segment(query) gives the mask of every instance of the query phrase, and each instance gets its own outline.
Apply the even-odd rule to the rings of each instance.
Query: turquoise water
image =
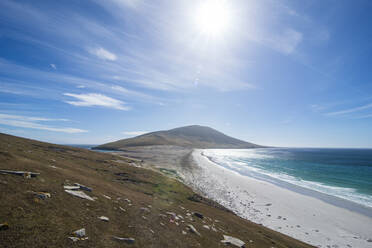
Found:
[[[278,180],[348,200],[368,207],[372,207],[372,149],[317,149],[313,148],[309,149],[297,148],[268,148],[264,149],[235,150],[227,149],[211,149],[203,151],[204,155],[208,157],[214,162],[226,168],[237,172],[243,175],[250,176],[260,179],[267,180],[273,179]]]

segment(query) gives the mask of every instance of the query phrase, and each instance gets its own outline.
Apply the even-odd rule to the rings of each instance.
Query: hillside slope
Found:
[[[109,154],[94,152],[87,150],[51,144],[0,134],[0,170],[29,171],[41,174],[36,177],[28,178],[23,176],[0,173],[0,247],[150,247],[227,247],[220,242],[225,234],[244,240],[246,247],[312,247],[303,243],[271,230],[240,218],[211,201],[201,197],[179,182],[155,171],[138,168],[140,164],[131,160]],[[64,191],[64,185],[82,184],[91,188],[93,192],[83,191],[95,200],[92,201],[76,197]],[[73,236],[72,232],[82,228],[86,229],[87,240],[72,241],[68,237]],[[135,238],[132,244],[115,240],[114,236]],[[50,198],[42,199],[40,192],[50,193]],[[203,219],[193,215],[194,211],[203,214]],[[200,235],[187,228],[191,224]],[[108,222],[100,220],[101,215],[109,218]]]
[[[177,128],[165,131],[161,131],[153,132],[142,135],[105,144],[95,147],[95,149],[100,149],[115,150],[127,147],[147,146],[158,145],[169,145],[193,148],[257,148],[262,146],[240,140],[226,135],[209,127],[195,125],[189,126]]]

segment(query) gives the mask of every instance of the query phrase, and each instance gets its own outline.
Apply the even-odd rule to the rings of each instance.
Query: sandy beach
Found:
[[[186,183],[190,185],[207,196],[232,210],[237,214],[242,217],[318,247],[372,247],[372,218],[362,214],[343,208],[335,206],[317,198],[305,195],[276,185],[271,183],[244,176],[224,168],[214,163],[204,156],[202,150],[196,150],[191,154],[197,168],[193,172],[184,174]]]
[[[347,201],[289,184],[280,186],[273,182],[264,181],[241,175],[225,168],[213,162],[207,157],[203,155],[203,150],[199,149],[194,150],[173,146],[150,146],[127,150],[119,153],[123,156],[135,157],[143,160],[142,165],[149,168],[164,168],[176,171],[178,176],[182,178],[184,183],[190,186],[196,191],[228,208],[240,216],[251,221],[262,225],[317,247],[345,247],[372,248],[372,211]]]

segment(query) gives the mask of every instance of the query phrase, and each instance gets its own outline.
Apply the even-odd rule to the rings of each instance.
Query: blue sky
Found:
[[[198,0],[158,1],[133,0],[51,1],[17,1],[1,0],[0,8],[0,132],[57,143],[98,144],[147,132],[194,124],[211,126],[229,135],[264,145],[312,147],[372,147],[372,30],[372,1],[312,0],[308,1],[252,0],[248,1]]]

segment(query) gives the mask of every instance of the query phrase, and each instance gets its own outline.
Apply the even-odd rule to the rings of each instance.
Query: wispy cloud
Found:
[[[271,37],[271,39],[267,41],[273,48],[285,54],[289,54],[293,53],[302,40],[303,34],[300,32],[293,29],[286,29],[282,34],[275,36]]]
[[[326,115],[330,116],[334,116],[347,114],[356,112],[361,111],[363,110],[372,108],[372,103],[368,103],[370,104],[366,104],[358,107],[346,109],[338,111],[326,113]]]
[[[54,64],[50,64],[51,68],[53,68],[55,71],[57,68],[55,64]]]
[[[93,93],[82,94],[64,93],[65,96],[69,96],[77,99],[79,101],[67,101],[65,102],[75,106],[82,106],[86,107],[91,106],[99,106],[116,109],[121,110],[127,110],[131,109],[129,107],[124,105],[125,103],[121,101],[101,94]]]
[[[113,53],[101,47],[97,48],[89,49],[89,52],[94,55],[103,60],[113,61],[117,60],[117,56]]]
[[[128,136],[137,136],[148,133],[148,131],[125,131],[121,133],[125,135]]]
[[[18,115],[0,114],[0,124],[9,126],[25,128],[36,129],[50,131],[58,132],[71,133],[80,133],[87,132],[87,130],[80,129],[76,128],[66,127],[55,127],[43,124],[37,123],[40,122],[48,122],[54,121],[52,122],[65,121],[69,121],[66,119],[54,119],[39,117],[33,117]]]

